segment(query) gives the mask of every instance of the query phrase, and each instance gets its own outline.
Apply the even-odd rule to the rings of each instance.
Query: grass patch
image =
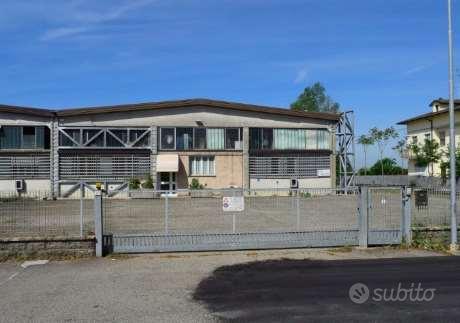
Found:
[[[441,236],[436,236],[427,232],[420,232],[414,231],[413,236],[411,247],[426,250],[438,251],[443,252],[449,252],[449,245],[445,238]]]
[[[349,246],[345,246],[341,247],[328,250],[333,253],[348,253],[353,251],[353,247]]]

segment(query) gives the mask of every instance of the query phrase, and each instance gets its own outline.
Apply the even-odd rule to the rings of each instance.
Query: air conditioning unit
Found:
[[[299,188],[299,184],[297,179],[291,179],[290,186],[291,189],[297,189]]]
[[[15,180],[15,187],[17,191],[21,191],[25,190],[25,181],[22,179],[18,180]]]

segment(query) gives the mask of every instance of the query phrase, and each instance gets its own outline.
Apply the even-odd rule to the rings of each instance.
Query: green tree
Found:
[[[291,104],[291,110],[303,111],[324,112],[330,112],[335,113],[339,112],[340,108],[339,104],[331,99],[326,93],[325,87],[319,82],[315,82],[312,86],[306,87],[302,93],[299,96],[296,101]]]
[[[405,153],[407,146],[406,148],[406,143],[404,139],[400,140],[399,140],[395,146],[392,149],[396,151],[397,152],[399,157],[400,157],[401,167],[403,167],[404,151]]]
[[[450,151],[446,152],[447,159],[441,163],[441,176],[444,182],[447,181],[450,171]],[[457,148],[455,155],[456,171],[456,179],[458,180],[460,177],[460,148]]]
[[[399,166],[395,159],[387,158],[383,158],[375,163],[374,165],[370,167],[369,172],[370,175],[379,175],[383,172],[384,175],[396,175],[407,174],[407,169],[405,169]]]
[[[430,139],[425,139],[423,146],[420,146],[416,144],[413,144],[409,147],[415,158],[415,165],[419,167],[428,167],[429,176],[433,176],[433,165],[441,160],[443,154],[440,149],[440,145],[437,141]]]
[[[364,175],[366,175],[367,165],[367,157],[368,147],[373,145],[374,143],[374,141],[372,137],[365,135],[361,135],[358,139],[358,144],[362,145],[364,154]]]
[[[377,128],[378,127],[373,127],[375,128],[370,129],[369,135],[373,140],[373,141],[377,143],[380,159],[381,160],[383,160],[386,147],[391,139],[395,139],[399,137],[399,135],[394,128],[394,127],[387,128],[382,130]],[[381,170],[382,180],[384,180],[384,165],[385,164],[381,163]]]

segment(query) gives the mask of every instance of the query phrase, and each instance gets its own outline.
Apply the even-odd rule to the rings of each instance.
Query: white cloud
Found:
[[[425,70],[431,66],[433,64],[428,64],[424,65],[420,65],[412,68],[404,72],[403,75],[408,76],[421,72]]]
[[[306,80],[308,76],[308,72],[307,68],[301,68],[297,73],[295,80],[294,78],[294,83],[297,84],[301,83],[305,81],[307,81]]]
[[[130,1],[118,6],[113,6],[104,12],[98,12],[94,10],[90,11],[81,9],[82,5],[88,3],[85,1],[81,1],[74,3],[71,11],[68,11],[67,21],[73,21],[73,23],[69,25],[50,29],[44,32],[40,38],[43,41],[51,41],[63,38],[66,38],[80,34],[89,32],[95,29],[100,25],[104,23],[120,19],[127,15],[131,11],[139,9],[154,3],[157,0],[132,0]]]
[[[40,40],[45,41],[49,41],[57,39],[71,36],[83,33],[89,30],[89,28],[87,27],[63,27],[61,28],[51,29],[45,32],[40,38]]]
[[[115,20],[121,18],[130,11],[136,10],[151,4],[156,0],[133,0],[122,5],[117,7],[114,7],[107,11],[102,13],[98,12],[75,12],[75,19],[85,23],[98,24],[109,21]]]

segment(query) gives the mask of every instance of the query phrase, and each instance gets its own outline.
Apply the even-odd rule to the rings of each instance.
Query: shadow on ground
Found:
[[[436,320],[455,321],[460,313],[460,268],[460,257],[429,257],[420,258],[324,261],[283,259],[248,263],[219,267],[208,277],[201,281],[194,292],[194,300],[203,303],[214,316],[224,321],[278,322],[331,321],[401,321],[409,319],[419,321],[431,321]],[[431,302],[417,301],[373,301],[372,296],[376,288],[392,290],[398,288],[398,283],[403,288],[409,289],[420,282],[423,289],[436,288],[435,298]],[[363,304],[354,304],[349,297],[349,290],[352,285],[359,282],[366,284],[370,291],[370,299]]]

